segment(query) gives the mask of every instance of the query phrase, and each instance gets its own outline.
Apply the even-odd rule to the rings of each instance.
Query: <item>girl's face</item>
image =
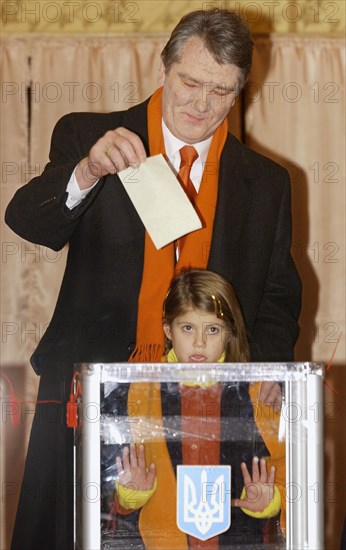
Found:
[[[227,340],[226,330],[224,322],[213,313],[206,313],[200,310],[189,308],[181,315],[175,318],[171,324],[164,323],[163,329],[167,338],[172,341],[172,345],[179,362],[186,363],[196,363],[217,362],[221,356],[225,348]]]

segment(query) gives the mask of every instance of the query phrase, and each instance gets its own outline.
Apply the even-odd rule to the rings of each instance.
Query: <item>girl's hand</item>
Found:
[[[151,464],[148,471],[146,467],[145,453],[144,444],[139,445],[138,454],[136,444],[131,443],[129,448],[128,446],[124,447],[122,461],[119,456],[116,459],[116,467],[119,477],[118,481],[120,485],[130,487],[136,490],[150,490],[153,486],[155,478],[155,465]]]
[[[252,512],[262,512],[270,503],[273,499],[274,493],[275,467],[272,467],[268,477],[267,473],[266,462],[264,458],[259,461],[258,457],[254,457],[252,465],[252,479],[245,463],[243,462],[241,466],[246,492],[246,499],[235,499],[234,504],[235,506],[248,509]]]

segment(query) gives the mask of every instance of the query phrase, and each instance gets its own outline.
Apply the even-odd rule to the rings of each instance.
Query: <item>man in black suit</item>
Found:
[[[44,404],[38,405],[29,447],[24,479],[12,545],[12,550],[67,549],[72,547],[72,434],[67,432],[64,422],[64,411],[75,362],[126,362],[136,343],[138,304],[145,254],[145,229],[116,174],[127,167],[140,164],[149,155],[147,101],[124,112],[105,114],[74,113],[63,117],[54,128],[49,163],[41,176],[35,178],[17,192],[6,212],[6,221],[14,231],[27,240],[58,250],[69,242],[67,266],[53,319],[32,357],[32,365],[41,378],[38,400],[58,401],[59,421],[49,422]],[[291,238],[290,186],[287,171],[272,161],[248,149],[228,133],[220,158],[216,205],[211,243],[206,243],[207,267],[229,279],[236,289],[246,321],[253,361],[291,361],[298,332],[297,321],[300,309],[300,281],[290,254]],[[173,170],[178,171],[180,159],[179,149],[184,144],[194,145],[199,155],[191,170],[191,179],[198,192],[211,140],[215,132],[225,120],[248,76],[252,57],[252,42],[249,32],[239,17],[227,11],[203,10],[188,15],[179,23],[162,53],[162,129],[165,151]],[[278,384],[264,387],[262,399],[271,402],[280,401]]]

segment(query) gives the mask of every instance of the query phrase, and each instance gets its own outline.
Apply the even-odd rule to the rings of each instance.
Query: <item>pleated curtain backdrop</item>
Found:
[[[338,548],[346,490],[336,482],[343,475],[338,457],[342,452],[345,435],[345,280],[344,92],[345,44],[343,38],[287,35],[256,36],[254,64],[247,87],[230,116],[231,128],[246,144],[287,167],[292,178],[293,232],[293,254],[303,280],[303,309],[301,319],[301,335],[297,346],[296,360],[328,362],[337,346],[332,366],[328,367],[325,393],[326,409],[326,520],[327,548]],[[73,111],[109,111],[125,109],[147,98],[157,86],[161,50],[168,35],[118,36],[61,36],[29,35],[20,37],[7,35],[2,40],[2,92],[1,115],[2,179],[2,212],[17,188],[41,171],[48,160],[50,137],[55,123],[65,113]],[[22,400],[35,399],[37,381],[27,362],[51,316],[64,270],[66,251],[56,252],[26,242],[14,235],[2,222],[2,367],[11,374],[14,385],[19,384],[18,373],[24,373],[25,383],[19,396]],[[14,456],[5,455],[4,477],[19,487],[26,441],[11,446],[14,430],[7,435]],[[7,549],[18,491],[7,496],[4,519],[8,525],[1,547]],[[26,418],[25,429],[29,430],[30,418]]]

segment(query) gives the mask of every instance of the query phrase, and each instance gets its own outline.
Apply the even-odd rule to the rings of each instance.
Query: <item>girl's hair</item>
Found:
[[[249,349],[244,322],[239,303],[232,285],[223,277],[211,271],[195,269],[183,271],[177,276],[173,280],[164,302],[163,309],[163,322],[171,325],[175,318],[185,313],[190,308],[201,310],[206,313],[213,313],[225,323],[225,362],[247,362],[250,358]],[[165,338],[166,352],[171,348],[171,341]]]

